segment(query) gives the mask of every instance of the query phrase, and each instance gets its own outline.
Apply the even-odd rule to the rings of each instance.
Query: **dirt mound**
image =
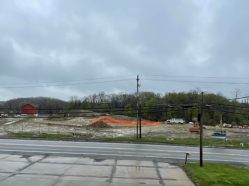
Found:
[[[87,127],[98,128],[113,128],[111,126],[102,121],[99,121],[95,122],[87,126]]]

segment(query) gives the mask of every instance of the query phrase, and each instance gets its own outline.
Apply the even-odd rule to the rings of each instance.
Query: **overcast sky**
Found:
[[[245,83],[249,82],[249,0],[243,0],[161,0],[85,0],[0,0],[0,101],[21,97],[30,97],[45,96],[68,100],[70,96],[75,95],[79,97],[102,91],[109,93],[127,92],[132,93],[136,91],[136,77],[138,73],[141,79],[140,91],[151,91],[163,93],[171,91],[186,91],[199,87],[203,90],[215,93],[220,92],[231,99],[231,92],[236,88],[241,89],[241,97],[249,93],[249,84],[221,84],[193,82],[150,81],[145,79],[188,81],[228,82]],[[121,80],[130,79],[132,80],[92,84],[66,85],[71,84]],[[171,77],[149,76],[147,75],[176,76],[195,76],[199,78],[181,77]],[[12,88],[6,87],[26,87],[28,86],[46,86],[44,87]],[[200,77],[238,77],[236,78],[202,78]],[[53,84],[62,86],[48,86]],[[105,77],[117,77],[109,79]]]

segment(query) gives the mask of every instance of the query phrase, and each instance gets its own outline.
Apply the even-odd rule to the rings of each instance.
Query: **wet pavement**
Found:
[[[191,154],[188,160],[195,161],[199,161],[199,147],[184,146],[176,145],[177,146],[169,145],[133,144],[125,143],[115,143],[93,142],[85,142],[63,141],[30,140],[12,139],[0,139],[0,153],[25,153],[32,154],[36,153],[41,154],[45,154],[63,156],[68,155],[77,156],[75,155],[88,157],[91,156],[108,156],[104,159],[114,159],[117,157],[122,157],[127,159],[134,158],[138,158],[139,161],[143,158],[162,160],[172,159],[173,160],[180,160],[184,161],[186,157],[186,152],[189,152]],[[210,162],[237,163],[244,164],[248,165],[249,150],[242,149],[222,148],[203,148],[203,160]]]
[[[20,186],[63,186],[72,185],[79,186],[77,185],[92,186],[136,186],[140,185],[157,186],[165,185],[174,186],[195,186],[188,178],[184,172],[178,167],[169,163],[159,162],[156,160],[147,161],[141,160],[131,160],[112,158],[114,159],[96,159],[85,157],[67,157],[43,155],[20,155],[0,154],[0,186],[13,186],[11,185]]]

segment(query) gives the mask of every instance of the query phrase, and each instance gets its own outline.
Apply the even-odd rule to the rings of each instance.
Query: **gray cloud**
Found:
[[[249,5],[247,1],[195,1],[149,1],[145,0],[129,1],[103,1],[99,0],[91,1],[65,1],[61,0],[49,1],[13,1],[8,0],[0,2],[0,82],[8,84],[19,82],[27,83],[32,82],[63,81],[126,75],[134,74],[134,81],[99,84],[70,86],[20,89],[5,89],[0,87],[1,99],[4,100],[16,97],[39,96],[46,96],[55,97],[67,100],[72,95],[83,96],[95,92],[103,91],[110,93],[121,91],[130,92],[136,91],[136,74],[141,74],[143,79],[152,79],[144,75],[187,76],[227,76],[248,77],[246,71],[248,64],[247,59],[249,58],[247,50],[248,46],[248,11]],[[233,89],[238,88],[242,89],[242,94],[248,93],[248,89],[242,85],[225,85],[193,83],[159,82],[142,80],[141,91],[148,91],[163,92],[170,91],[187,91],[199,86],[202,90],[214,92],[221,92],[228,96]],[[200,79],[178,78],[166,78],[168,79],[214,81],[223,81],[220,79]],[[231,80],[226,80],[240,82],[243,80]],[[161,80],[164,77],[156,77]]]

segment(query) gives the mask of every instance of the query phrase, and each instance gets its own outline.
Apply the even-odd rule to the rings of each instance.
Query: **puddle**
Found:
[[[102,162],[106,159],[94,159],[93,162]]]
[[[33,156],[30,155],[23,155],[23,156],[19,158],[28,158]]]

